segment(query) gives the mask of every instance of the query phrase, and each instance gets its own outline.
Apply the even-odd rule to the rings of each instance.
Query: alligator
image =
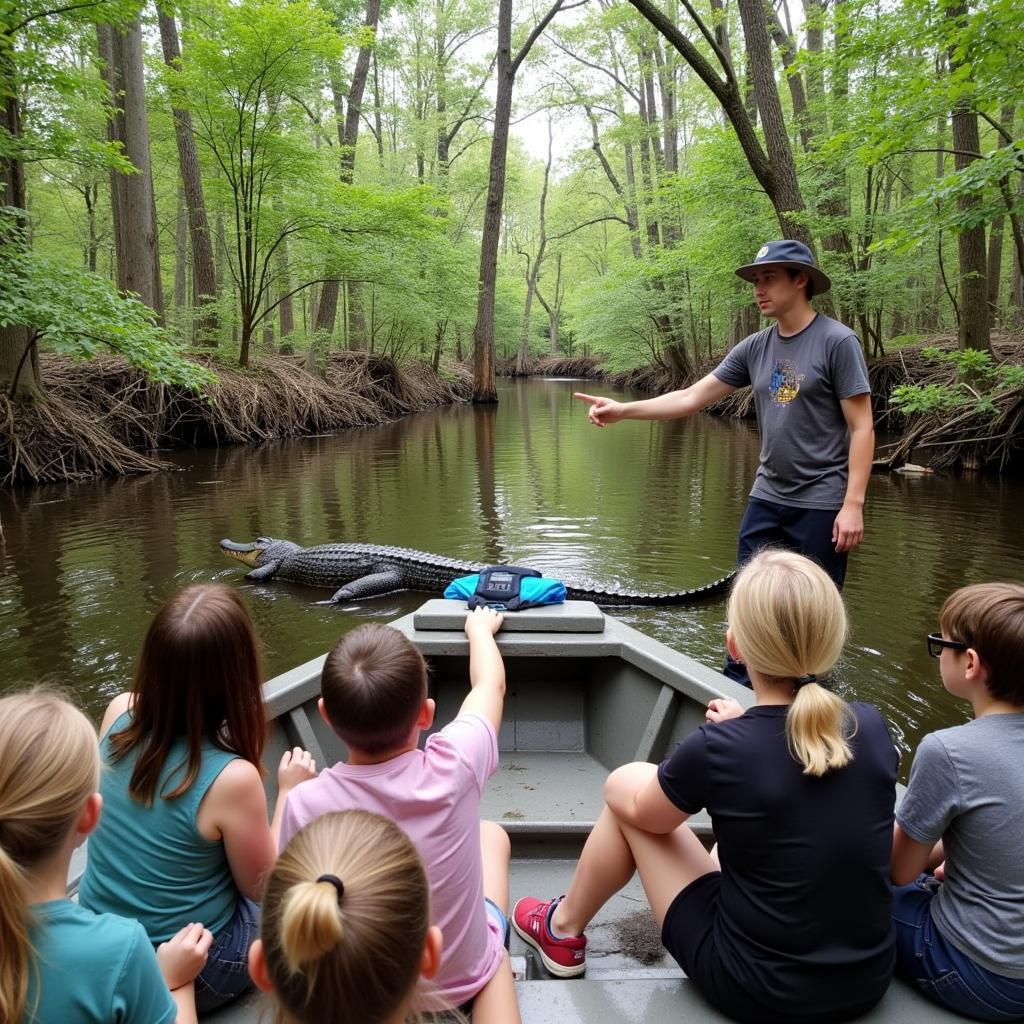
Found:
[[[262,537],[251,543],[237,543],[227,539],[220,541],[221,551],[252,568],[245,578],[254,581],[266,581],[274,578],[315,587],[337,588],[329,602],[333,604],[379,597],[405,589],[434,593],[441,592],[453,578],[481,572],[488,564],[455,559],[401,547],[356,543],[327,544],[304,548],[293,542]],[[730,573],[701,587],[673,592],[645,592],[596,586],[588,582],[563,579],[569,599],[588,600],[605,607],[618,607],[685,604],[720,595],[728,590],[735,573]]]

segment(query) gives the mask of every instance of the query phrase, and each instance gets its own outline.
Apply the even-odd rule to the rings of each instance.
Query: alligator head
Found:
[[[262,570],[261,577],[273,575],[283,559],[301,550],[300,546],[292,542],[265,537],[260,537],[254,542],[242,544],[225,539],[220,542],[220,548],[228,556],[242,562],[255,572]]]

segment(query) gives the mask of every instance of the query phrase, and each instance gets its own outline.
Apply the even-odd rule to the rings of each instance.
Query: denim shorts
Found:
[[[250,989],[252,985],[248,970],[248,951],[254,940],[259,937],[260,909],[257,904],[240,895],[234,915],[227,925],[215,935],[205,966],[195,980],[195,994],[197,1013],[203,1015],[231,1001]]]
[[[1009,1021],[1024,1020],[1024,979],[1011,979],[996,974],[977,964],[945,938],[935,925],[930,912],[931,902],[940,885],[932,876],[923,874],[914,882],[893,889],[893,914],[897,935],[897,975],[911,982],[930,999],[961,1015],[984,1021]]]
[[[485,908],[489,916],[496,921],[503,936],[503,944],[506,950],[509,950],[510,936],[510,922],[508,918],[498,905],[485,896]]]

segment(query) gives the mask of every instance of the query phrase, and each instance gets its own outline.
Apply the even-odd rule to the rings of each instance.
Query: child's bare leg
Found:
[[[475,1024],[522,1024],[517,1002],[513,974],[507,951],[496,973],[477,995],[473,1004],[472,1019]]]
[[[700,876],[718,868],[686,823],[668,835],[654,835],[623,824],[606,806],[587,841],[565,897],[552,913],[551,928],[558,935],[581,935],[603,904],[628,882],[638,868],[655,918],[661,924],[669,906],[681,889]]]
[[[720,862],[717,842],[711,848],[709,855],[714,864],[716,870],[720,870]]]
[[[582,934],[588,924],[608,899],[627,884],[635,871],[635,861],[613,813],[605,806],[586,842],[566,894],[551,915],[550,925],[555,934],[563,936]]]
[[[720,870],[718,864],[705,849],[688,825],[684,823],[671,833],[658,836],[619,822],[622,834],[632,853],[654,917],[659,927],[663,924],[667,911],[681,890],[697,879],[711,872]]]
[[[510,841],[506,831],[494,822],[484,820],[480,824],[480,837],[483,871],[484,894],[507,915],[509,911],[509,881]],[[521,1024],[514,986],[514,979],[507,951],[496,972],[475,998],[472,1015],[475,1024]]]
[[[480,822],[480,840],[483,870],[483,881],[484,895],[499,907],[507,916],[509,912],[509,882],[510,842],[507,832],[495,822],[484,820]]]

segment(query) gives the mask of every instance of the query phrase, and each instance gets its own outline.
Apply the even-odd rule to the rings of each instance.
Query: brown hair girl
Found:
[[[185,736],[189,759],[185,773],[174,789],[158,795],[170,800],[189,790],[199,770],[203,738],[259,767],[268,729],[261,689],[262,679],[258,644],[249,613],[236,592],[222,585],[194,585],[185,589],[162,605],[147,632],[133,683],[131,723],[110,737],[112,760],[119,760],[136,747],[141,747],[130,782],[130,794],[148,807],[154,800],[159,779],[172,743]]]

